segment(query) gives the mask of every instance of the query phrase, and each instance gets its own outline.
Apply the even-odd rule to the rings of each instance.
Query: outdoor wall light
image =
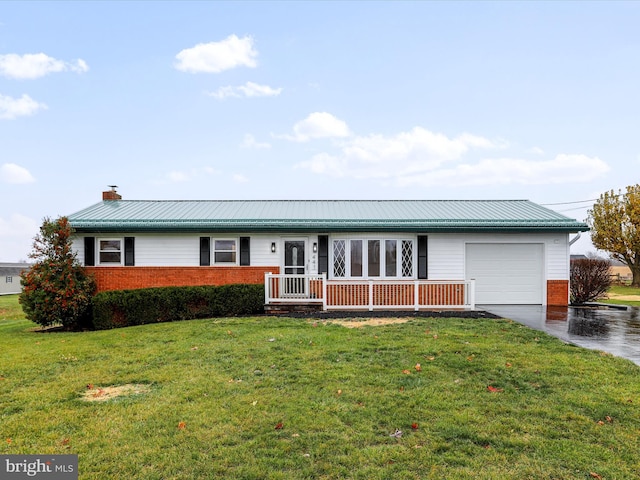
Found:
[[[313,244],[313,253],[317,253],[317,244],[315,241]]]
[[[274,253],[276,252],[276,244],[277,243],[273,242],[271,244],[271,252]]]

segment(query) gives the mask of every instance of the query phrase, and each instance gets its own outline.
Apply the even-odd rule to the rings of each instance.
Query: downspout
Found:
[[[569,244],[569,248],[570,247],[577,241],[581,238],[581,232],[577,232],[577,234],[574,238],[570,240]]]

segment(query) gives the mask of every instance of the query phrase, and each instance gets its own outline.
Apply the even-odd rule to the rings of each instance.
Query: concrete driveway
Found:
[[[503,318],[507,318],[552,335],[564,341],[583,347],[606,352],[630,360],[640,366],[640,308],[629,307],[625,310],[615,308],[549,307],[538,305],[477,305],[476,308],[492,313]]]

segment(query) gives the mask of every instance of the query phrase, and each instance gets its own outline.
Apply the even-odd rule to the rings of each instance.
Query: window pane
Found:
[[[235,263],[236,261],[236,252],[215,252],[214,255],[214,262],[217,263]]]
[[[235,251],[236,249],[236,241],[234,240],[215,240],[215,249],[216,251],[220,250],[225,251]]]
[[[413,242],[409,240],[402,240],[402,277],[413,277]]]
[[[345,277],[346,271],[346,240],[333,240],[333,258],[334,262],[333,267],[333,273],[334,277]]]
[[[121,264],[121,240],[100,240],[99,243],[100,252],[99,253],[99,259],[100,263],[112,263]]]
[[[350,255],[351,277],[362,277],[362,240],[351,240],[350,245],[351,250]]]
[[[100,243],[100,250],[103,251],[120,251],[120,244],[121,244],[120,240],[101,240]]]
[[[100,252],[100,263],[121,263],[121,256],[120,252]]]
[[[380,277],[380,240],[368,240],[368,277]]]
[[[385,240],[385,275],[388,277],[393,277],[397,276],[397,240]]]

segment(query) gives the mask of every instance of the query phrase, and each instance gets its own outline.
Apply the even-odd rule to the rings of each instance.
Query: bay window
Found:
[[[332,239],[332,278],[397,278],[410,279],[414,278],[414,239],[395,239]]]

